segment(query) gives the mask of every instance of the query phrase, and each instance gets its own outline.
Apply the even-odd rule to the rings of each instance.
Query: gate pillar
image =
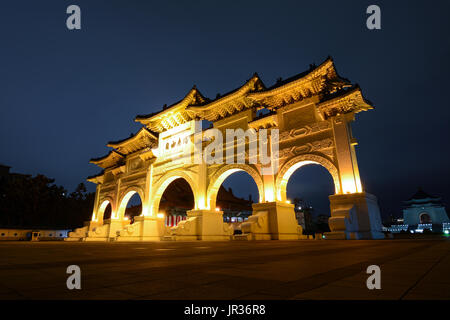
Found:
[[[127,226],[122,230],[118,234],[117,241],[161,241],[165,235],[165,231],[164,218],[155,217],[151,216],[141,216],[134,217],[134,223]]]
[[[253,215],[249,217],[247,222],[242,223],[241,228],[243,235],[249,240],[295,240],[303,238],[302,233],[302,227],[297,222],[295,217],[294,206],[295,205],[277,201],[276,202],[256,203],[252,205],[253,211]]]
[[[360,193],[346,194],[338,194],[329,196],[331,213],[329,221],[329,225],[331,232],[325,233],[325,239],[383,239],[380,211],[378,206],[377,199],[374,195],[364,192]]]
[[[121,230],[131,222],[126,220],[114,219],[108,219],[104,220],[102,225],[93,224],[89,226],[89,230],[87,236],[83,241],[110,241],[110,240],[114,241],[116,238],[117,232]]]
[[[231,240],[233,233],[233,227],[223,222],[223,212],[214,210],[191,210],[187,212],[187,219],[182,221],[175,227],[171,227],[171,237],[175,240],[204,240],[208,241],[227,240]]]

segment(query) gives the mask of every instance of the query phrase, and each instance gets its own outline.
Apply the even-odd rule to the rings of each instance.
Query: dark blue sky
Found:
[[[42,173],[54,179],[70,191],[87,176],[100,171],[88,159],[107,154],[106,142],[124,138],[140,129],[133,117],[160,110],[164,103],[170,104],[183,97],[194,83],[205,96],[212,97],[238,87],[256,71],[267,85],[272,85],[279,76],[285,78],[306,70],[311,63],[320,64],[329,54],[333,57],[340,75],[360,84],[364,94],[375,106],[375,110],[359,114],[352,128],[359,143],[357,151],[362,180],[366,190],[379,196],[383,211],[398,213],[400,201],[409,198],[419,185],[430,193],[442,195],[448,202],[450,194],[448,161],[450,153],[448,146],[450,106],[447,98],[450,49],[449,1],[186,1],[178,2],[124,1],[17,1],[1,1],[0,94],[0,163],[12,166],[13,171],[33,174]],[[70,32],[66,27],[66,7],[71,4],[80,5],[82,13],[82,30]],[[371,31],[366,28],[366,7],[371,4],[380,5],[382,13],[382,30]]]

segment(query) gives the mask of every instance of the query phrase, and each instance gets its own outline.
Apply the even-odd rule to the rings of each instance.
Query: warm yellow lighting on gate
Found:
[[[203,210],[207,209],[205,205],[205,197],[201,196],[201,198],[200,196],[197,204],[198,209]]]
[[[217,207],[216,206],[215,211],[219,212],[221,210],[219,209],[221,208]]]
[[[158,213],[157,216],[157,218],[161,218],[161,219],[165,217],[164,213]]]
[[[265,190],[265,201],[268,202],[273,202],[274,200],[274,191],[273,187],[266,187]]]
[[[289,200],[286,201],[287,204],[291,204],[291,201]]]
[[[147,205],[143,205],[141,214],[139,215],[142,216],[149,216],[150,214],[150,209]]]
[[[127,217],[126,215],[124,218],[124,221],[128,221],[129,219],[128,215]]]
[[[351,178],[347,178],[342,180],[342,185],[343,193],[346,194],[356,193],[357,191],[356,184],[355,186],[355,181],[352,176]]]

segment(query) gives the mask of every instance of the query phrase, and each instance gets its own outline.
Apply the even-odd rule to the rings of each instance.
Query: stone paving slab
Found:
[[[450,299],[450,240],[404,240],[348,241],[268,241],[188,242],[128,243],[6,242],[0,243],[0,300],[29,299],[172,299],[176,300],[193,299],[329,299],[334,300],[357,299]],[[82,290],[68,290],[66,286],[66,267],[73,264],[79,265],[82,273]],[[366,286],[366,269],[371,263],[381,267],[381,290],[368,290]]]

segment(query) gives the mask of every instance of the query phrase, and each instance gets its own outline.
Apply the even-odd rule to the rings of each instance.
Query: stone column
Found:
[[[113,209],[111,216],[111,220],[119,219],[119,215],[120,201],[121,201],[120,197],[120,193],[121,179],[119,175],[117,178],[116,189],[115,194],[116,192],[115,201],[115,206],[111,209]]]
[[[103,220],[103,216],[101,217],[98,216],[99,205],[99,196],[101,188],[101,184],[97,184],[96,189],[94,204],[93,212],[91,222],[90,220],[89,224],[102,224]]]
[[[208,185],[207,166],[206,162],[202,162],[202,163],[197,165],[198,167],[197,188],[196,190],[192,190],[193,194],[194,194],[195,204],[195,209],[203,210],[207,209],[211,204],[207,204],[207,191]],[[215,210],[215,208],[209,208],[211,210]]]
[[[142,201],[142,211],[141,216],[156,216],[156,213],[152,212],[152,201],[151,197],[152,193],[153,175],[153,163],[151,163],[148,168],[147,170],[146,181],[144,192],[144,198]]]
[[[331,216],[329,220],[329,225],[331,232],[325,234],[325,239],[377,239],[384,238],[382,230],[380,213],[376,197],[363,191],[358,168],[355,149],[356,141],[352,136],[351,131],[350,122],[354,120],[354,113],[349,113],[342,115],[337,115],[331,119],[335,142],[336,152],[341,188],[340,193],[329,196],[330,204]]]
[[[103,214],[100,218],[99,213],[99,208],[100,204],[99,202],[100,200],[101,184],[97,184],[95,198],[94,202],[94,206],[92,218],[87,224],[87,227],[86,236],[88,236],[88,231],[92,231],[95,228],[102,225],[103,223]],[[111,202],[111,210],[113,209],[112,206],[113,205]]]
[[[354,148],[356,141],[351,135],[350,127],[350,123],[354,118],[354,113],[336,116],[331,119],[335,142],[336,154],[339,171],[342,193],[346,194],[363,192]]]

